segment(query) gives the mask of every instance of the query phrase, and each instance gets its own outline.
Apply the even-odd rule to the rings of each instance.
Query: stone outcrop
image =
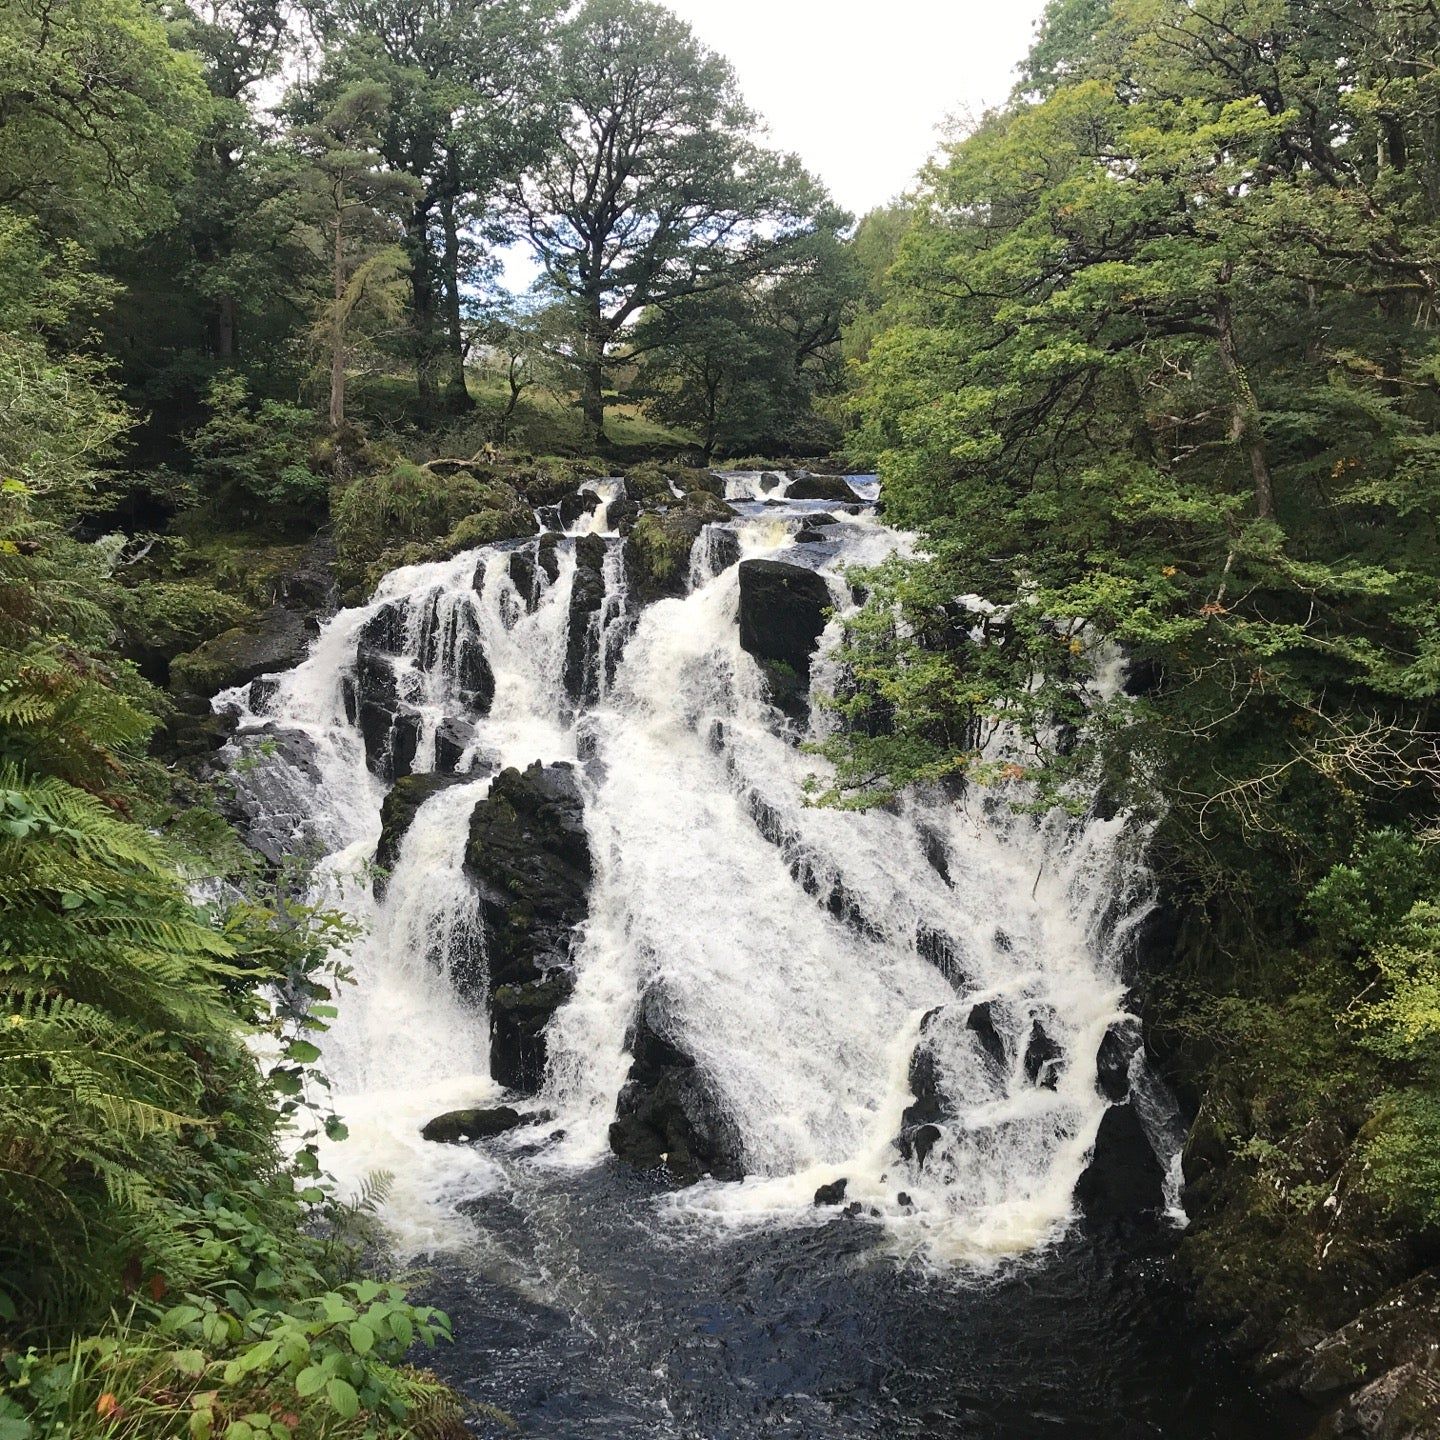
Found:
[[[831,475],[806,475],[790,481],[785,493],[788,500],[812,500],[854,502],[861,499],[843,477]]]
[[[1087,1218],[1093,1221],[1139,1220],[1162,1212],[1164,1172],[1145,1133],[1134,1105],[1127,1101],[1109,1106],[1102,1117],[1090,1162],[1077,1181],[1073,1196]]]
[[[739,566],[739,622],[741,647],[760,663],[765,672],[771,698],[778,708],[795,718],[803,717],[807,708],[812,658],[833,603],[826,581],[816,571],[779,561],[757,559],[742,561]]]
[[[583,536],[575,542],[576,568],[571,594],[568,621],[567,644],[563,679],[567,693],[576,701],[595,699],[598,694],[600,660],[596,617],[601,612],[605,597],[604,565],[607,552],[606,540],[598,536]]]
[[[743,1149],[736,1129],[695,1060],[666,1038],[658,1005],[651,1001],[642,1005],[627,1043],[633,1059],[609,1132],[610,1148],[619,1158],[640,1169],[661,1171],[678,1184],[689,1184],[707,1175],[724,1180],[738,1180],[744,1177]]]
[[[581,796],[570,764],[541,765],[538,761],[523,772],[512,768],[502,772],[472,813],[464,863],[478,887],[488,952],[492,1076],[503,1085],[530,1094],[538,1089],[545,1070],[544,1026],[572,991],[571,952],[575,929],[586,915],[591,862]]]

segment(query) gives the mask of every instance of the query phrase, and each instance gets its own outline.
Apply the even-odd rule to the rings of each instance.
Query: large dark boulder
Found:
[[[1158,1215],[1164,1209],[1164,1173],[1132,1103],[1112,1104],[1102,1117],[1091,1160],[1077,1182],[1074,1193],[1075,1200],[1088,1219],[1104,1221],[1142,1219]]]
[[[502,772],[472,813],[464,863],[478,885],[488,950],[491,1021],[491,1073],[502,1085],[531,1094],[539,1088],[545,1069],[544,1027],[572,991],[571,951],[575,930],[586,914],[591,863],[582,799],[570,764],[541,765],[538,761],[523,772],[512,768]],[[475,989],[475,981],[456,976],[462,990]]]
[[[843,477],[831,475],[808,475],[790,481],[786,491],[786,499],[791,500],[814,500],[852,502],[861,499]]]
[[[404,839],[419,809],[436,794],[454,784],[466,782],[474,777],[437,773],[420,773],[405,776],[396,781],[386,796],[380,811],[381,831],[374,858],[377,871],[372,882],[376,898],[383,898],[388,882],[388,872],[394,869]]]
[[[643,1003],[628,1040],[633,1062],[608,1133],[611,1149],[622,1160],[640,1169],[662,1171],[678,1184],[690,1184],[708,1174],[724,1181],[744,1178],[743,1151],[738,1132],[694,1059],[665,1036],[657,1005]]]
[[[812,569],[777,561],[759,559],[742,561],[739,566],[739,622],[741,647],[758,661],[766,672],[771,698],[780,709],[793,716],[802,716],[806,710],[812,659],[833,601],[824,579]]]

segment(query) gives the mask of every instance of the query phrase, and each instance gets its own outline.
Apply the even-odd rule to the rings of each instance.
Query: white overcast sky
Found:
[[[745,97],[770,123],[772,144],[795,152],[824,181],[841,204],[858,215],[908,188],[920,166],[936,148],[936,127],[949,115],[976,115],[1005,98],[1013,84],[1015,67],[1028,49],[1044,0],[664,0],[706,43],[732,61]]]

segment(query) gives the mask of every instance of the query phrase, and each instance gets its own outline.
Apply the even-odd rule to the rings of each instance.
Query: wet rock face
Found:
[[[381,807],[381,832],[373,861],[380,872],[371,881],[376,899],[383,899],[388,881],[388,872],[394,868],[404,839],[419,809],[436,794],[454,784],[468,781],[475,777],[436,773],[410,774],[398,780],[388,793]]]
[[[605,597],[604,565],[607,546],[599,536],[585,536],[576,541],[576,567],[569,608],[566,654],[563,679],[567,693],[576,701],[596,698],[598,691],[598,635],[595,617],[601,612]]]
[[[1085,1216],[1092,1221],[1134,1221],[1157,1215],[1164,1209],[1163,1183],[1165,1175],[1145,1133],[1133,1104],[1126,1102],[1110,1106],[1102,1117],[1091,1160],[1077,1182],[1073,1196]]]
[[[1097,1080],[1101,1090],[1112,1103],[1124,1100],[1129,1092],[1129,1073],[1131,1062],[1141,1043],[1139,1023],[1135,1021],[1113,1023],[1107,1030],[1097,1053]]]
[[[278,867],[286,857],[301,853],[310,847],[314,817],[310,798],[320,779],[315,743],[306,733],[269,722],[237,737],[235,744],[241,758],[264,757],[264,763],[232,764],[225,774],[226,783],[219,791],[222,812],[233,824],[244,841],[270,864]]]
[[[531,1094],[539,1088],[545,1068],[544,1026],[573,990],[570,960],[575,927],[586,917],[591,864],[582,799],[570,764],[542,765],[538,762],[525,771],[503,770],[472,814],[464,864],[478,886],[488,947],[491,1020],[491,1073],[502,1085]]]
[[[739,1135],[694,1059],[665,1038],[657,1006],[643,1003],[628,1042],[634,1059],[617,1104],[616,1117],[609,1129],[610,1148],[620,1159],[642,1170],[661,1170],[680,1185],[693,1183],[707,1174],[726,1181],[744,1178],[743,1153]]]
[[[739,619],[741,647],[764,667],[772,700],[783,712],[797,718],[803,716],[807,708],[812,657],[826,624],[827,612],[833,604],[825,579],[812,570],[783,562],[757,559],[742,561],[739,566]]]

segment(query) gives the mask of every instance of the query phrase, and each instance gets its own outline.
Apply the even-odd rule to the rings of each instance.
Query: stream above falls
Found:
[[[1152,899],[1141,832],[1123,815],[1030,818],[987,796],[937,790],[864,813],[807,806],[802,785],[824,763],[802,746],[834,722],[806,694],[846,683],[831,658],[840,616],[856,602],[848,572],[913,545],[877,517],[869,478],[813,499],[789,477],[745,472],[694,508],[679,485],[646,512],[685,553],[662,568],[638,545],[623,479],[588,482],[578,504],[539,511],[537,536],[391,572],[368,603],[331,618],[297,669],[218,697],[239,719],[228,753],[243,823],[268,852],[315,854],[314,897],[346,910],[363,929],[322,1059],[352,1137],[323,1158],[347,1189],[378,1169],[394,1176],[383,1215],[399,1258],[426,1266],[429,1296],[453,1313],[460,1343],[437,1360],[442,1373],[537,1436],[1164,1435],[1178,1437],[1284,1435],[1190,1331],[1167,1257],[1177,1229],[1180,1115],[1146,1058],[1123,978]],[[478,1144],[436,1144],[420,1136],[434,1116],[477,1106],[514,1128]],[[1096,691],[1121,682],[1119,661],[1100,667]],[[986,608],[974,603],[975,643],[985,643]]]

